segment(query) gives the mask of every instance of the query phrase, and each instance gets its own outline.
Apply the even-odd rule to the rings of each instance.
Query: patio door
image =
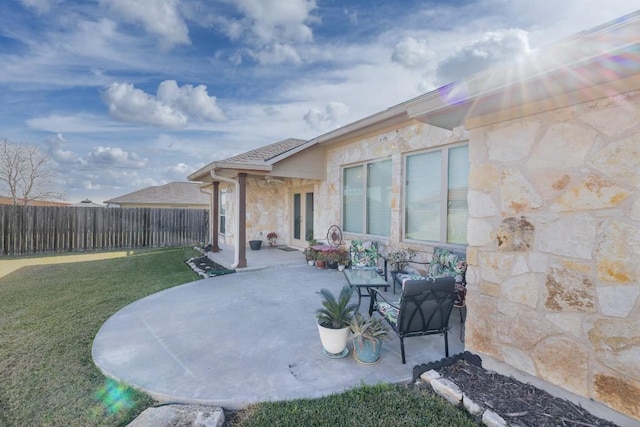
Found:
[[[312,239],[314,235],[313,222],[314,213],[313,209],[314,205],[314,199],[313,187],[294,189],[292,193],[292,225],[293,229],[291,234],[292,238],[291,245],[303,248],[306,244],[305,242]]]

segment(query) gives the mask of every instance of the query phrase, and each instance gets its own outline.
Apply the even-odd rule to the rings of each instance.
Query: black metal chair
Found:
[[[372,315],[374,311],[381,315],[398,335],[400,339],[402,363],[406,364],[404,344],[404,338],[427,335],[444,334],[445,356],[449,356],[448,342],[449,320],[453,307],[455,298],[454,290],[455,284],[455,277],[441,277],[405,281],[398,303],[391,303],[375,288],[370,288],[371,296],[369,315]]]

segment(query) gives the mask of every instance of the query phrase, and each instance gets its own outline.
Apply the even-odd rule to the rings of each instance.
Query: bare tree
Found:
[[[0,145],[0,191],[8,191],[14,205],[22,204],[26,206],[34,200],[55,199],[60,199],[64,197],[62,193],[55,191],[57,175],[52,159],[35,146],[12,144],[5,139]]]

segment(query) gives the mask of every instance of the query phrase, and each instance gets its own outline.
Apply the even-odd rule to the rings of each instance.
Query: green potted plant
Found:
[[[324,251],[325,258],[327,266],[327,268],[336,270],[338,268],[339,252],[339,251],[336,247],[335,249],[331,249]]]
[[[320,294],[323,306],[316,311],[318,329],[323,348],[324,354],[329,357],[336,358],[344,357],[348,352],[347,346],[350,330],[349,326],[354,313],[357,307],[356,303],[349,303],[353,294],[353,289],[350,285],[345,285],[337,298],[328,289],[324,288],[320,290]]]
[[[338,268],[339,271],[343,271],[349,263],[350,261],[350,253],[348,249],[343,247],[342,247],[338,249],[338,254],[337,258]]]
[[[353,357],[359,362],[366,364],[376,363],[379,360],[382,342],[390,339],[389,330],[384,322],[381,318],[373,317],[366,318],[357,312],[352,318],[349,326],[352,333],[352,338],[354,345],[354,350]]]
[[[310,247],[308,247],[303,250],[303,254],[308,264],[311,266],[315,265],[315,260],[316,254],[314,250]]]
[[[326,267],[326,252],[324,251],[317,251],[316,254],[315,259],[316,267],[320,269],[325,269]]]

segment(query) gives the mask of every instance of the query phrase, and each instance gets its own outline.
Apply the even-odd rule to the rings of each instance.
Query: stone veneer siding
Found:
[[[470,130],[469,244],[468,253],[468,315],[466,325],[466,350],[489,356],[578,395],[593,399],[640,421],[640,92],[634,92]]]

